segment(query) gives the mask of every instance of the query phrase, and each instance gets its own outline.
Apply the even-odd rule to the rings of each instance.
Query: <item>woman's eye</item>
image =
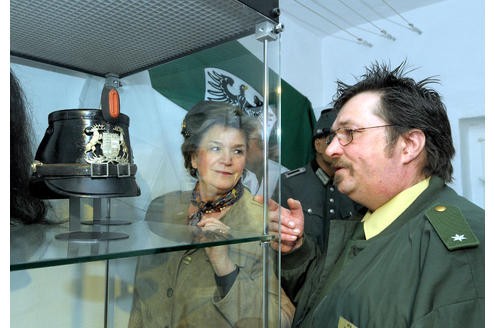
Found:
[[[240,155],[244,154],[244,149],[235,149],[234,152],[234,154]]]
[[[216,152],[220,151],[220,147],[218,146],[213,146],[209,148],[211,149],[209,150]]]

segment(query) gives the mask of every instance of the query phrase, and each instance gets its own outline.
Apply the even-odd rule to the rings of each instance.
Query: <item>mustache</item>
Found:
[[[337,187],[338,189],[338,185],[343,181],[344,177],[340,175],[335,175],[335,171],[338,169],[342,169],[343,168],[348,169],[351,175],[352,175],[352,171],[353,172],[351,163],[347,162],[346,161],[339,158],[340,159],[332,159],[330,164],[331,168],[334,172],[333,185]]]
[[[336,159],[331,159],[329,163],[332,169],[335,170],[338,168],[345,168],[349,169],[352,168],[352,165],[348,162],[345,161],[340,158]]]

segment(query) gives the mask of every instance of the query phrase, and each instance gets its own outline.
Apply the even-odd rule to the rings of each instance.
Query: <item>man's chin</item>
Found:
[[[336,171],[333,177],[333,183],[338,189],[339,185],[341,185],[344,180],[344,178],[342,174],[341,175],[339,171]]]
[[[348,187],[344,178],[335,176],[334,179],[334,185],[340,193],[347,195],[350,191]]]

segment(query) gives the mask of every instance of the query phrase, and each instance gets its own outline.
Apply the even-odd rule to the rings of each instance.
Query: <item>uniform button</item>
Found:
[[[447,209],[446,207],[442,205],[439,205],[435,207],[434,210],[438,212],[443,212]]]
[[[334,209],[330,209],[329,212],[330,214],[334,214],[335,212],[335,210]]]
[[[312,213],[312,209],[310,208],[306,211],[310,214]]]
[[[173,288],[168,288],[167,291],[167,295],[168,297],[172,297],[173,295]]]
[[[332,193],[334,191],[334,187],[330,187],[329,191],[330,190]]]
[[[191,263],[192,259],[190,256],[187,256],[183,258],[183,263],[187,265]]]
[[[334,199],[332,198],[329,199],[330,203],[334,203]]]

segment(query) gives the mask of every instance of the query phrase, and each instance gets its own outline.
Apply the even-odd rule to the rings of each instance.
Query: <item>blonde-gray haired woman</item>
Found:
[[[194,249],[140,257],[136,272],[133,306],[128,327],[261,327],[263,320],[262,298],[263,278],[263,262],[262,249],[258,241]],[[184,119],[181,132],[184,137],[182,152],[186,169],[197,181],[194,190],[172,192],[154,199],[147,210],[146,220],[193,226],[195,242],[211,241],[229,237],[229,231],[240,231],[258,234],[263,231],[263,209],[241,182],[248,150],[248,137],[257,127],[258,121],[246,115],[237,107],[224,103],[203,101],[192,108]],[[276,327],[278,318],[278,284],[276,276],[273,271],[268,281],[269,327]],[[294,307],[282,291],[282,327],[290,327],[294,312]]]

